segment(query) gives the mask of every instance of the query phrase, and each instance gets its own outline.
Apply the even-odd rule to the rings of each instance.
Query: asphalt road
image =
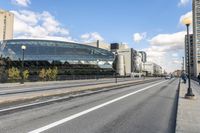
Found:
[[[9,87],[1,86],[0,84],[0,95],[5,95],[21,93],[29,92],[33,92],[42,91],[58,89],[63,88],[77,87],[82,86],[86,86],[100,84],[111,83],[115,82],[115,79],[111,78],[107,78],[109,79],[104,79],[94,80],[96,79],[91,80],[75,81],[65,81],[58,83],[53,83],[55,84],[50,83],[48,84],[36,83],[32,85],[17,86]],[[121,82],[135,80],[140,80],[144,78],[134,78],[136,79],[130,78],[117,78],[118,82]]]
[[[0,133],[24,133],[29,132],[66,133],[174,133],[175,129],[176,112],[177,100],[177,95],[178,79],[172,79],[170,80],[165,80],[138,85],[121,89],[104,92],[88,96],[81,97],[72,99],[68,101],[60,102],[49,105],[19,112],[13,113],[8,115],[0,116]]]

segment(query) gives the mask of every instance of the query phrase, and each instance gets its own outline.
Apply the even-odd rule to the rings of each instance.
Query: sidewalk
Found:
[[[192,81],[191,84],[193,91],[194,95],[195,93],[195,98],[191,100],[187,99],[184,98],[185,94],[186,94],[188,85],[186,84],[180,83],[180,87],[178,103],[177,119],[176,122],[176,133],[200,133],[200,87],[196,82]]]

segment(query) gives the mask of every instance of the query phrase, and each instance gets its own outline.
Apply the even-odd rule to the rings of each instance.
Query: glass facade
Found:
[[[8,57],[12,60],[17,60],[21,59],[22,55],[21,45],[25,45],[26,46],[25,55],[25,61],[46,61],[50,62],[55,61],[60,61],[63,63],[67,61],[68,63],[73,64],[79,64],[77,63],[86,64],[97,64],[102,67],[107,67],[112,68],[112,64],[114,59],[114,55],[109,51],[102,49],[94,47],[76,43],[68,42],[55,41],[45,40],[7,40],[3,42],[1,42],[0,53],[3,57]]]
[[[12,68],[16,68],[21,71],[22,69],[22,64],[24,69],[29,71],[29,81],[36,81],[40,80],[40,74],[43,69],[47,70],[49,69],[53,69],[57,68],[58,71],[57,76],[57,80],[75,79],[79,79],[86,78],[84,79],[99,77],[112,77],[115,71],[113,68],[114,56],[112,52],[102,49],[91,46],[86,45],[77,43],[56,41],[44,40],[32,40],[19,39],[15,40],[6,40],[0,43],[0,74],[3,73],[7,75],[2,77],[6,78],[3,82],[10,80],[8,77],[8,71],[12,69]],[[26,46],[24,53],[24,64],[22,61],[22,56],[23,52],[21,48],[22,44]],[[0,83],[2,79],[0,75]],[[47,80],[49,79],[44,79]]]

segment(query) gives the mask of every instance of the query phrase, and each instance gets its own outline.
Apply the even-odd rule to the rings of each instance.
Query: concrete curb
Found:
[[[175,133],[179,133],[176,131],[178,131],[179,125],[178,121],[180,118],[178,117],[181,117],[177,114],[180,114],[180,109],[179,105],[180,101],[179,99],[180,93],[180,89],[181,79],[179,79],[178,90],[178,97],[177,95],[178,98],[177,103],[177,107],[176,118],[176,122]]]
[[[43,86],[47,85],[56,84],[70,83],[79,82],[90,81],[94,81],[97,79],[84,79],[82,80],[71,80],[57,81],[45,81],[31,82],[25,82],[24,84],[16,83],[0,83],[0,88],[9,88],[16,87],[29,86],[27,87],[32,86],[38,86],[45,85]],[[100,79],[102,80],[106,80],[106,78],[104,79]]]

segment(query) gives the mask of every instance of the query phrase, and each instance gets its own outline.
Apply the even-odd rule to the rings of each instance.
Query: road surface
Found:
[[[42,132],[47,133],[174,133],[175,129],[176,114],[177,100],[177,95],[178,79],[172,79],[170,80],[161,80],[154,82],[137,85],[121,89],[109,91],[87,96],[76,98],[66,101],[56,103],[32,109],[18,112],[6,115],[0,116],[0,132],[5,133],[27,133],[25,132],[36,133]]]
[[[0,96],[3,95],[15,94],[22,93],[34,92],[41,91],[53,90],[63,88],[68,88],[84,86],[90,86],[98,84],[112,83],[116,81],[114,80],[116,79],[110,78],[106,79],[101,79],[97,80],[93,79],[92,80],[72,81],[63,81],[56,83],[57,82],[49,83],[37,83],[28,85],[28,84],[23,85],[19,86],[12,86],[8,84],[6,88],[4,84],[0,85]],[[117,78],[118,82],[130,81],[135,80],[140,80],[144,78],[134,78],[136,79],[130,78]],[[145,78],[148,79],[152,79],[150,78]]]

